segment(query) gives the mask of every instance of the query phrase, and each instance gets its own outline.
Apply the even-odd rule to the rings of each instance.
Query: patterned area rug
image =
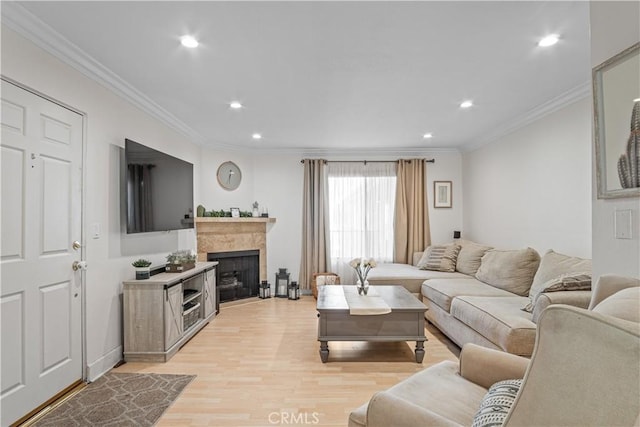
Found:
[[[54,409],[32,425],[40,427],[50,426],[152,426],[175,400],[195,376],[186,375],[113,373],[107,373],[58,407]]]

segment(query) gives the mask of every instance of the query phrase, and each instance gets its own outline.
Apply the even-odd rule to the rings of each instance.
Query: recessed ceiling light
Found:
[[[469,100],[465,100],[460,104],[460,108],[465,108],[463,109],[469,108],[473,106],[473,101]]]
[[[555,44],[559,41],[559,36],[555,34],[551,34],[543,38],[538,42],[538,46],[543,47],[547,47],[551,46]]]
[[[262,138],[262,135],[258,133],[254,133],[252,136],[253,139],[258,140]]]
[[[198,46],[199,42],[192,36],[188,35],[183,35],[180,39],[182,45],[189,48],[194,48]]]
[[[229,105],[231,109],[241,109],[243,106],[240,102],[236,101],[232,101]]]
[[[429,139],[433,137],[432,133],[425,133],[423,136],[424,139]]]

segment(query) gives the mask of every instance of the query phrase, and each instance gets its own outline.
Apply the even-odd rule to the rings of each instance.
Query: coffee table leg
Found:
[[[425,354],[424,345],[424,341],[416,341],[415,355],[417,364],[418,363],[422,363]]]
[[[329,353],[328,342],[326,341],[320,341],[320,351],[319,351],[322,363],[326,363],[327,362]]]

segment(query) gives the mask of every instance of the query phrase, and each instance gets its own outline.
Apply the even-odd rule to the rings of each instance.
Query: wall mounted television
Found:
[[[193,228],[193,164],[138,143],[127,138],[125,142],[126,184],[126,229],[128,234]]]

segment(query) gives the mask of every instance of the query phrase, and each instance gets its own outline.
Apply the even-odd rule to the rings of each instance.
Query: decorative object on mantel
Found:
[[[145,259],[138,259],[131,264],[134,266],[136,271],[136,280],[142,280],[150,278],[150,268],[151,262]]]
[[[203,205],[198,205],[196,212],[197,213],[197,217],[204,217],[205,215],[205,209]]]
[[[638,42],[599,65],[593,68],[594,141],[595,145],[597,188],[597,198],[602,199],[640,196],[640,82],[638,78],[640,74],[640,42]],[[631,126],[629,127],[629,112],[631,112]]]
[[[226,211],[222,209],[220,210],[208,211],[205,209],[202,216],[204,217],[227,218],[249,218],[254,217],[253,212],[249,211],[242,211],[237,208],[230,208],[230,210]]]
[[[252,217],[259,217],[259,205],[257,201],[253,201],[255,202],[252,204],[253,209],[252,210]]]
[[[191,269],[195,267],[196,255],[189,250],[180,250],[170,254],[166,257],[167,263],[165,270],[167,272],[183,272]]]
[[[271,287],[267,280],[265,280],[260,283],[259,290],[259,298],[262,299],[271,298]]]
[[[452,181],[434,181],[434,208],[452,208]]]
[[[286,268],[279,268],[279,271],[276,275],[275,288],[275,297],[280,298],[288,298],[288,292],[290,277],[290,273],[288,273]]]
[[[266,207],[263,207],[262,210],[262,212],[260,216],[264,218],[268,218],[269,216],[268,211]]]
[[[288,299],[291,300],[298,300],[300,297],[299,290],[299,286],[297,282],[293,281],[288,287]]]
[[[367,278],[369,271],[377,266],[377,262],[372,258],[369,259],[365,258],[354,258],[349,264],[355,271],[358,277],[356,285],[359,294],[367,295],[369,284]]]

